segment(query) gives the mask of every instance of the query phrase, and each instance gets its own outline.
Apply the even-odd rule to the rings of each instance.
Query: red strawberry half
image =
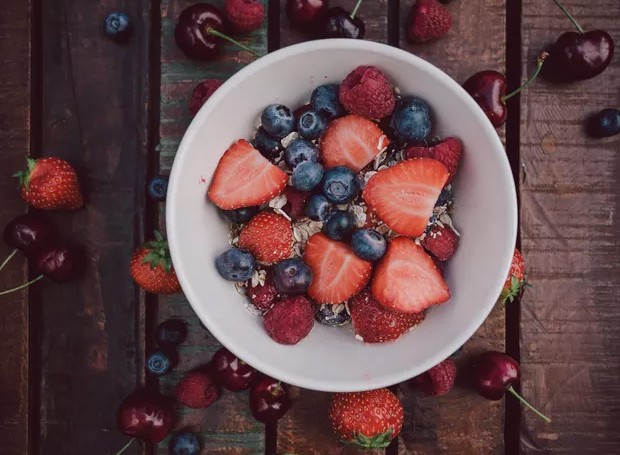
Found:
[[[410,22],[407,28],[407,37],[410,41],[417,42],[422,42],[439,38],[444,35],[450,30],[452,23],[452,18],[449,10],[442,5],[436,0],[417,0],[412,9],[410,18]]]
[[[372,121],[358,115],[352,114],[332,121],[320,141],[320,154],[325,167],[329,168],[339,166],[346,166],[357,173],[368,164],[389,145],[389,140],[378,126]]]
[[[270,162],[245,140],[238,140],[226,151],[220,160],[214,174],[207,194],[209,199],[220,208],[226,210],[231,210],[243,207],[259,205],[266,202],[284,191],[288,178],[285,172]]]
[[[436,258],[440,261],[446,261],[453,255],[457,248],[459,239],[456,233],[448,226],[443,226],[435,225],[425,236],[422,242],[422,246]]]
[[[429,147],[421,147],[415,146],[407,148],[405,153],[407,158],[431,158],[440,161],[447,169],[449,173],[449,177],[447,183],[450,183],[454,177],[458,169],[460,162],[463,148],[460,140],[453,137],[448,137],[436,145]]]
[[[312,236],[307,243],[304,255],[304,260],[312,270],[313,278],[307,292],[310,297],[319,303],[338,303],[347,300],[364,288],[368,282],[372,269],[371,263],[358,258],[350,248],[344,243],[332,240],[322,233],[317,233]]]
[[[375,273],[371,285],[371,292],[380,304],[390,309],[406,313],[419,313],[433,305],[446,302],[450,297],[449,289],[434,261],[425,251],[412,240],[404,237],[398,237],[391,240],[385,255],[375,268]]]
[[[403,313],[390,310],[378,303],[369,291],[365,290],[353,297],[349,303],[349,307],[353,325],[356,335],[362,338],[364,342],[371,343],[380,343],[394,340],[410,330],[424,320],[425,315],[424,312],[418,313]]]
[[[239,236],[239,247],[250,251],[255,257],[257,261],[266,264],[273,264],[279,261],[290,257],[292,251],[293,231],[290,223],[284,216],[268,211],[263,211],[252,218],[244,227]]]
[[[394,231],[400,234],[415,237],[420,236],[425,230],[437,199],[448,178],[448,172],[445,166],[437,160],[423,158],[412,160],[406,160],[390,168],[381,170],[370,179],[364,189],[362,196],[364,200],[384,223]]]

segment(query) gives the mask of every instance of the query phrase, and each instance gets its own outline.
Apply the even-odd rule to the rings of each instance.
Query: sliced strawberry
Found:
[[[389,140],[378,126],[372,121],[358,115],[352,114],[332,121],[320,141],[320,154],[324,165],[328,168],[344,165],[357,173],[368,164],[389,145]]]
[[[304,255],[304,260],[312,270],[313,278],[307,292],[310,297],[319,303],[328,303],[333,304],[345,301],[365,287],[368,282],[372,269],[371,263],[358,258],[346,244],[332,240],[322,233],[316,233],[308,241]]]
[[[226,210],[231,210],[243,207],[259,205],[268,201],[282,192],[286,185],[288,178],[285,172],[270,162],[245,140],[238,140],[226,151],[220,160],[214,174],[207,194],[209,199],[220,208]]]
[[[439,161],[446,166],[450,175],[449,176],[447,183],[450,183],[454,177],[458,169],[462,154],[462,144],[459,139],[452,137],[448,137],[439,143],[433,146],[429,147],[413,146],[406,149],[406,157],[410,159],[415,158],[431,158]]]
[[[433,305],[446,302],[451,296],[447,285],[432,259],[423,249],[412,240],[405,237],[396,237],[390,241],[386,254],[377,265],[371,285],[371,292],[378,302],[390,309],[406,313],[418,313]]]
[[[405,313],[394,311],[385,307],[378,303],[368,290],[364,290],[353,297],[349,303],[349,307],[355,334],[367,343],[380,343],[397,339],[403,334],[409,331],[423,321],[425,316],[425,312],[417,313]]]
[[[425,230],[437,199],[448,178],[448,172],[445,166],[438,161],[426,158],[411,160],[406,160],[390,168],[382,170],[370,178],[364,189],[362,196],[365,201],[382,221],[394,231],[400,234],[415,237],[420,236]]]
[[[257,261],[266,264],[273,264],[277,262],[290,257],[292,253],[293,232],[290,222],[283,216],[270,211],[263,211],[252,218],[242,229],[239,236],[239,247],[250,251],[255,257]]]

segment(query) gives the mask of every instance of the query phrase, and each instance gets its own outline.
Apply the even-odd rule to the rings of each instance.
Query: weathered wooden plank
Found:
[[[586,137],[583,128],[584,120],[588,115],[605,107],[617,107],[620,100],[620,65],[617,56],[610,67],[597,78],[579,83],[555,86],[540,80],[521,96],[521,171],[520,175],[522,248],[529,267],[529,279],[533,286],[526,294],[521,304],[521,357],[523,394],[554,419],[549,425],[537,420],[533,414],[525,412],[521,429],[520,453],[616,453],[620,444],[617,423],[620,413],[620,391],[617,380],[620,358],[617,347],[620,340],[620,311],[617,304],[620,293],[620,228],[616,214],[620,207],[620,138],[594,139]],[[522,31],[524,47],[522,63],[523,71],[530,67],[537,53],[565,31],[572,30],[572,25],[552,2],[525,1],[523,5]],[[563,2],[585,29],[603,29],[608,31],[617,43],[620,38],[620,2],[605,0],[593,3],[581,0],[568,0]]]
[[[147,98],[150,1],[125,2],[126,11],[134,23],[135,33],[128,45],[120,46],[103,36],[102,24],[107,13],[118,8],[119,3],[111,0],[93,1],[68,0],[61,2],[42,2],[42,85],[42,149],[35,154],[60,156],[75,164],[86,199],[86,207],[76,212],[59,212],[50,214],[57,223],[64,239],[82,246],[87,257],[83,277],[74,282],[60,285],[42,281],[36,291],[40,297],[41,323],[36,329],[41,338],[39,390],[41,395],[39,453],[114,453],[127,442],[127,437],[116,430],[116,409],[122,398],[132,390],[143,376],[143,302],[129,277],[128,265],[133,246],[141,240],[145,191]]]
[[[503,433],[504,407],[502,402],[491,403],[479,397],[467,388],[463,373],[467,358],[475,353],[491,349],[504,351],[505,335],[505,315],[502,307],[496,307],[483,325],[465,345],[462,353],[456,359],[462,373],[458,387],[447,396],[439,398],[426,397],[402,383],[399,389],[406,413],[404,430],[399,442],[399,454],[419,453],[430,454],[451,453],[486,454],[503,453]],[[408,18],[413,1],[401,1],[401,47],[432,63],[461,83],[474,73],[486,69],[492,69],[503,72],[505,68],[505,23],[506,5],[504,0],[473,0],[450,3],[446,5],[452,14],[453,24],[449,34],[433,42],[414,44],[406,42],[404,25]],[[504,138],[503,127],[498,133]],[[458,193],[456,197],[458,211]]]
[[[30,50],[31,28],[30,1],[3,4],[3,12],[0,16],[0,62],[4,75],[0,81],[0,142],[2,146],[0,153],[2,164],[0,168],[0,229],[12,218],[24,212],[25,207],[16,189],[15,181],[11,176],[14,170],[22,166],[30,148],[30,103],[31,99],[30,82],[31,75]],[[0,436],[2,442],[2,452],[8,455],[20,455],[29,452],[29,427],[28,415],[30,403],[29,386],[29,327],[30,311],[28,303],[28,290],[0,297],[0,350],[4,353],[0,357]],[[0,289],[9,289],[27,281],[27,270],[25,258],[20,254],[12,259],[8,266],[0,272]],[[0,246],[0,264],[11,251],[3,242]]]
[[[292,409],[278,424],[278,453],[293,453],[307,455],[328,455],[381,454],[384,450],[363,450],[350,446],[343,446],[332,433],[327,415],[328,408],[331,394],[307,390],[298,390],[299,395]],[[363,2],[357,15],[362,18],[366,25],[366,39],[381,42],[387,42],[388,36],[388,28],[387,23],[388,9],[387,0]],[[280,39],[282,47],[307,40],[309,36],[294,29],[286,17],[284,9],[285,1],[281,1],[281,8]],[[329,6],[341,6],[350,12],[356,2],[352,0],[331,1]]]
[[[161,4],[161,83],[159,168],[164,173],[169,172],[179,143],[192,118],[187,106],[193,89],[200,81],[209,78],[225,79],[256,58],[246,51],[239,51],[231,45],[226,45],[220,59],[207,63],[194,62],[187,59],[174,43],[174,29],[178,16],[184,8],[197,2],[186,0],[163,0]],[[193,410],[186,408],[178,408],[178,427],[201,433],[204,453],[213,454],[240,455],[261,454],[265,451],[264,426],[253,419],[249,410],[247,393],[224,392],[221,398],[207,410]],[[159,321],[174,317],[185,320],[189,327],[188,340],[179,348],[180,364],[174,372],[160,380],[161,390],[173,394],[175,386],[184,374],[197,366],[208,362],[212,355],[221,345],[208,331],[204,329],[184,296],[180,295],[159,299]],[[267,53],[267,19],[263,27],[255,32],[237,37],[240,41],[261,53]],[[167,439],[158,447],[158,454],[168,454]],[[163,229],[164,211],[162,206],[160,212],[160,225]],[[222,6],[224,0],[209,1],[209,3]]]

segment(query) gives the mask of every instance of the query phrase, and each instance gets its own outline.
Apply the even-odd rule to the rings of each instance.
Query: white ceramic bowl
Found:
[[[319,40],[288,47],[264,57],[242,69],[217,90],[196,116],[188,129],[178,150],[171,175],[167,201],[167,229],[173,262],[182,287],[195,312],[216,338],[231,351],[264,373],[300,387],[324,391],[358,391],[392,385],[424,372],[447,357],[468,340],[483,322],[494,305],[509,269],[517,231],[516,194],[511,171],[500,139],[480,108],[456,82],[436,67],[405,51],[372,42],[351,40]],[[382,69],[403,93],[421,96],[428,101],[433,111],[435,136],[455,135],[465,143],[464,157],[455,183],[456,207],[455,224],[462,235],[458,251],[450,261],[446,273],[452,296],[450,301],[429,311],[426,320],[417,328],[394,342],[382,344],[365,344],[354,338],[351,328],[331,328],[317,323],[308,337],[295,346],[278,345],[264,331],[261,318],[251,314],[231,283],[221,279],[214,265],[215,257],[228,247],[228,227],[212,204],[205,201],[207,187],[220,157],[235,139],[251,138],[263,106],[276,102],[295,107],[307,102],[314,87],[327,82],[339,82],[358,65],[374,65]]]

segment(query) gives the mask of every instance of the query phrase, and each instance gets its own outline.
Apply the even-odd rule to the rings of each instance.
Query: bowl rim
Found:
[[[199,318],[217,340],[234,354],[263,373],[298,387],[325,392],[349,392],[375,389],[400,383],[410,378],[418,371],[426,371],[447,358],[475,334],[494,308],[496,301],[489,300],[484,309],[471,318],[459,336],[450,343],[427,357],[426,361],[417,363],[390,374],[377,374],[371,379],[353,378],[348,381],[320,381],[290,374],[283,366],[266,363],[236,340],[234,334],[225,333],[212,323],[204,307],[193,303],[201,300],[185,277],[184,268],[177,245],[176,211],[182,209],[179,204],[175,204],[180,172],[190,144],[215,105],[237,86],[237,82],[276,62],[311,51],[330,50],[337,48],[344,50],[363,50],[383,54],[392,59],[406,60],[428,72],[448,86],[470,106],[472,113],[482,119],[485,133],[494,143],[494,152],[501,151],[503,156],[499,171],[504,175],[510,195],[509,211],[511,232],[506,233],[515,247],[518,225],[518,213],[516,188],[511,168],[502,143],[496,131],[480,107],[458,83],[439,68],[417,56],[401,49],[384,44],[364,40],[344,39],[323,39],[292,45],[270,53],[254,61],[238,71],[219,87],[201,108],[188,127],[178,147],[171,171],[166,202],[166,226],[171,257],[178,278],[186,298]],[[512,259],[512,252],[498,258],[498,264],[504,272],[503,277],[508,275]],[[504,282],[496,284],[498,297],[501,292]]]

